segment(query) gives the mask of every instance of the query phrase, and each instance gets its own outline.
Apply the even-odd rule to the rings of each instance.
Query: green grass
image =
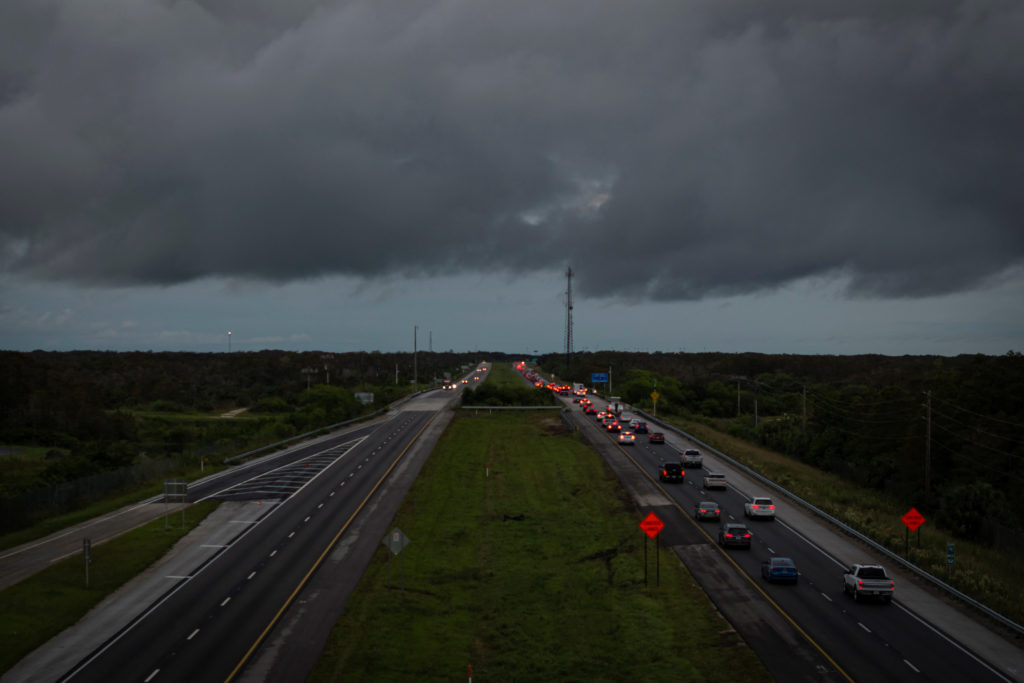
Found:
[[[57,563],[19,583],[0,591],[0,612],[4,617],[0,622],[0,672],[5,672],[26,655],[66,628],[74,624],[103,599],[162,557],[174,544],[195,527],[218,506],[219,502],[210,501],[191,506],[185,512],[185,530],[180,527],[181,513],[171,520],[171,529],[166,529],[163,517],[110,541],[92,548],[89,587],[85,586],[85,569],[83,557],[78,554]]]
[[[488,364],[490,368],[482,379],[488,383],[500,387],[521,387],[526,386],[518,372],[517,373],[511,363],[496,363]]]
[[[517,413],[457,417],[437,445],[393,522],[411,539],[399,557],[388,562],[389,551],[381,546],[339,621],[310,680],[464,681],[470,664],[477,681],[763,681],[771,678],[756,657],[718,614],[675,555],[664,549],[660,558],[661,586],[644,586],[642,517],[599,457],[591,448],[570,434],[555,416]],[[401,590],[400,566],[404,563],[404,586]]]
[[[668,417],[669,422],[730,456],[905,558],[909,561],[1018,623],[1024,623],[1024,587],[1019,578],[1024,572],[1024,557],[996,551],[990,547],[954,537],[949,530],[939,527],[934,520],[928,520],[918,534],[910,534],[909,552],[905,552],[906,529],[900,518],[911,508],[873,490],[861,487],[788,456],[762,448],[698,422]],[[946,542],[956,540],[956,561],[947,579]]]

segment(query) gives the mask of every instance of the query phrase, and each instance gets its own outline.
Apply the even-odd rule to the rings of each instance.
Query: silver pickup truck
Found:
[[[880,598],[887,604],[891,603],[894,592],[894,582],[887,574],[884,568],[879,565],[869,565],[853,564],[843,575],[843,587],[844,593],[851,595],[855,601],[859,601],[863,598],[870,597]]]

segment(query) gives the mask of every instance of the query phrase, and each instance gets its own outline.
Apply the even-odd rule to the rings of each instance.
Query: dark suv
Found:
[[[685,472],[680,461],[676,459],[670,460],[663,460],[661,466],[659,473],[659,481],[666,482],[670,481],[675,482],[684,482]]]

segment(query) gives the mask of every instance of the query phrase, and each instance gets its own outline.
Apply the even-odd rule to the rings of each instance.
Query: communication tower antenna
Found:
[[[565,351],[566,355],[566,376],[569,377],[572,357],[574,351],[573,344],[573,323],[572,314],[573,310],[572,295],[572,278],[574,274],[569,266],[566,273],[567,278],[566,317]]]

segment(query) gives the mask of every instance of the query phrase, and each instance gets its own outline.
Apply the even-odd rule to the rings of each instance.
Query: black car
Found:
[[[750,548],[752,535],[745,525],[736,523],[726,523],[721,526],[719,534],[719,543],[724,547],[733,547]]]
[[[634,428],[634,433],[641,434],[647,434],[649,430],[647,423],[639,422]]]
[[[681,463],[676,459],[662,461],[659,473],[659,479],[663,482],[684,482],[685,472]]]

